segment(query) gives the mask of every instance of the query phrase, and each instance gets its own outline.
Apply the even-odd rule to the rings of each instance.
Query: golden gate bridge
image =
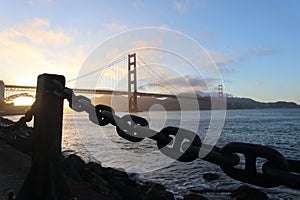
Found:
[[[67,83],[76,81],[90,76],[101,72],[103,76],[101,78],[101,88],[93,89],[87,89],[73,88],[73,91],[78,94],[101,95],[122,95],[128,97],[128,112],[135,112],[139,111],[138,106],[138,97],[168,98],[182,98],[187,99],[196,98],[189,95],[180,95],[176,94],[178,90],[173,87],[168,83],[156,72],[139,56],[135,53],[130,53],[130,54],[103,67],[79,76],[73,79],[68,80]],[[3,103],[13,102],[13,100],[19,97],[30,97],[34,98],[35,96],[36,87],[34,86],[11,85],[7,85],[2,81],[0,81],[0,104]],[[163,93],[146,92],[138,91],[137,67],[142,70],[146,71],[148,75],[152,76],[156,80],[167,86],[169,93]],[[126,76],[127,73],[127,77],[124,78],[124,74]],[[218,94],[222,96],[222,93]]]

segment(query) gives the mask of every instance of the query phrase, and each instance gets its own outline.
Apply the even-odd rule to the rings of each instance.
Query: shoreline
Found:
[[[172,193],[167,191],[164,186],[154,183],[147,185],[138,184],[136,181],[132,180],[126,172],[108,167],[103,167],[100,163],[83,161],[80,157],[74,154],[72,154],[66,157],[62,156],[61,162],[63,174],[71,192],[72,196],[78,199],[108,199],[106,200],[115,199],[169,199],[171,200],[175,198]],[[31,149],[33,128],[27,127],[23,127],[18,130],[7,132],[0,130],[0,154],[2,159],[6,159],[8,162],[0,165],[1,177],[1,199],[7,199],[6,195],[12,189],[17,195],[30,169],[31,157]],[[0,116],[0,124],[10,124],[13,122]],[[11,179],[7,183],[7,176]]]
[[[94,162],[85,162],[78,155],[73,154],[62,158],[61,162],[64,175],[73,195],[80,199],[87,199],[87,195],[89,200],[100,199],[105,199],[109,200],[114,199],[142,199],[144,200],[175,199],[174,194],[166,190],[164,186],[160,184],[150,182],[142,184],[137,181],[132,179],[126,172],[108,167],[103,167],[100,163]],[[16,155],[20,156],[16,165],[9,164],[0,166],[2,176],[8,175],[8,171],[10,170],[10,177],[13,183],[1,188],[1,196],[4,197],[10,189],[14,190],[17,194],[30,168],[31,154],[32,138],[33,128],[27,127],[23,127],[19,129],[11,132],[7,132],[0,130],[0,153],[7,156],[9,158],[18,158]],[[201,193],[191,191],[190,194],[184,195],[182,199],[188,200],[199,199],[207,199]],[[6,123],[12,123],[11,121],[0,117],[0,126]],[[220,197],[225,195],[224,192],[220,191]],[[227,190],[228,195],[234,191]],[[6,181],[1,183],[2,186],[6,184]],[[261,195],[262,192],[254,188]],[[13,168],[12,166],[18,166],[18,169]],[[253,191],[247,194],[252,195]],[[244,195],[245,190],[241,191]]]
[[[236,108],[218,109],[213,109],[215,110],[210,109],[192,110],[165,110],[168,112],[185,111],[218,111],[223,110],[228,111],[245,110],[271,110],[275,109],[276,110],[285,109],[296,110],[300,109],[300,105],[299,107],[281,107],[273,108],[269,107],[261,108]],[[24,115],[27,112],[15,113],[1,113],[0,111],[0,117],[5,118],[5,117],[16,116]],[[67,110],[70,108],[65,108],[63,115],[64,114],[71,114],[75,112],[72,110]],[[137,113],[150,112],[148,111],[138,111]],[[118,111],[116,112],[121,112],[128,113],[127,111]],[[155,112],[155,110],[150,111],[153,112]]]

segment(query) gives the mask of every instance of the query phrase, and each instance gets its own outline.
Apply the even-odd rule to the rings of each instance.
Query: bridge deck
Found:
[[[71,89],[76,93],[85,94],[104,94],[113,95],[111,94],[118,95],[128,95],[128,91],[121,91],[117,90],[113,91],[112,90],[90,89],[79,89],[73,88],[75,89]],[[189,95],[181,95],[167,94],[151,93],[141,92],[137,92],[137,96],[146,97],[166,98],[183,98],[190,99],[195,98],[195,96]],[[32,92],[32,90],[36,90],[36,86],[29,86],[11,85],[5,85],[5,89],[14,90],[28,90],[28,92]]]

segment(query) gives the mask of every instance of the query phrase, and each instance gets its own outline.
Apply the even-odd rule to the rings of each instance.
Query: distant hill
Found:
[[[263,103],[265,102],[259,102],[249,98],[243,98],[229,97],[231,98],[227,98],[227,109],[246,109],[265,108],[300,108],[300,106],[293,102],[287,102],[283,101],[273,102]]]
[[[165,98],[143,97],[138,97],[138,111],[148,111],[149,109],[156,110],[162,110],[162,109],[170,111],[174,110],[194,110],[198,109],[203,110],[211,110],[211,98],[207,97],[202,97],[199,94],[195,100],[195,96],[191,96],[191,99],[189,100],[184,99],[182,100],[174,98]],[[227,109],[246,109],[269,108],[300,108],[300,106],[293,102],[286,102],[282,101],[267,103],[259,102],[249,98],[227,97]],[[93,103],[98,104],[103,104],[108,105],[114,107],[118,111],[123,111],[128,112],[128,101],[127,96],[115,96],[103,95],[93,99]],[[216,97],[213,97],[216,102],[220,100]],[[184,96],[189,97],[186,93]]]

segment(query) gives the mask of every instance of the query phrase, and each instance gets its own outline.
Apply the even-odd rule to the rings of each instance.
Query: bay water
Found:
[[[157,149],[156,142],[149,139],[145,139],[138,143],[129,142],[118,136],[114,126],[110,125],[100,127],[89,121],[87,114],[83,113],[73,113],[69,114],[64,114],[63,129],[63,149],[65,154],[77,153],[87,161],[98,161],[104,166],[122,169],[128,172],[132,178],[142,183],[151,182],[162,183],[167,189],[175,194],[176,199],[182,199],[183,195],[191,192],[198,193],[210,199],[232,199],[230,196],[230,191],[245,183],[243,183],[232,179],[223,173],[219,166],[204,161],[199,159],[186,163],[171,160],[160,153]],[[227,143],[232,142],[243,142],[264,145],[271,147],[278,151],[288,159],[300,160],[300,109],[253,109],[249,110],[227,110],[225,121],[222,131],[215,145],[221,147]],[[197,127],[201,140],[211,125],[211,111],[170,111],[166,112],[152,111],[151,113],[145,112],[137,113],[137,115],[144,117],[149,121],[150,127],[157,131],[166,126],[172,126],[181,127],[187,129],[191,127]],[[270,199],[300,199],[300,191],[283,186],[271,188],[258,188],[267,193]],[[219,175],[220,179],[210,182],[203,179],[204,173],[215,173]],[[257,163],[262,163],[266,160],[260,159]],[[121,116],[126,113],[116,113]],[[13,120],[19,117],[14,115]],[[196,118],[201,120],[193,120]]]

